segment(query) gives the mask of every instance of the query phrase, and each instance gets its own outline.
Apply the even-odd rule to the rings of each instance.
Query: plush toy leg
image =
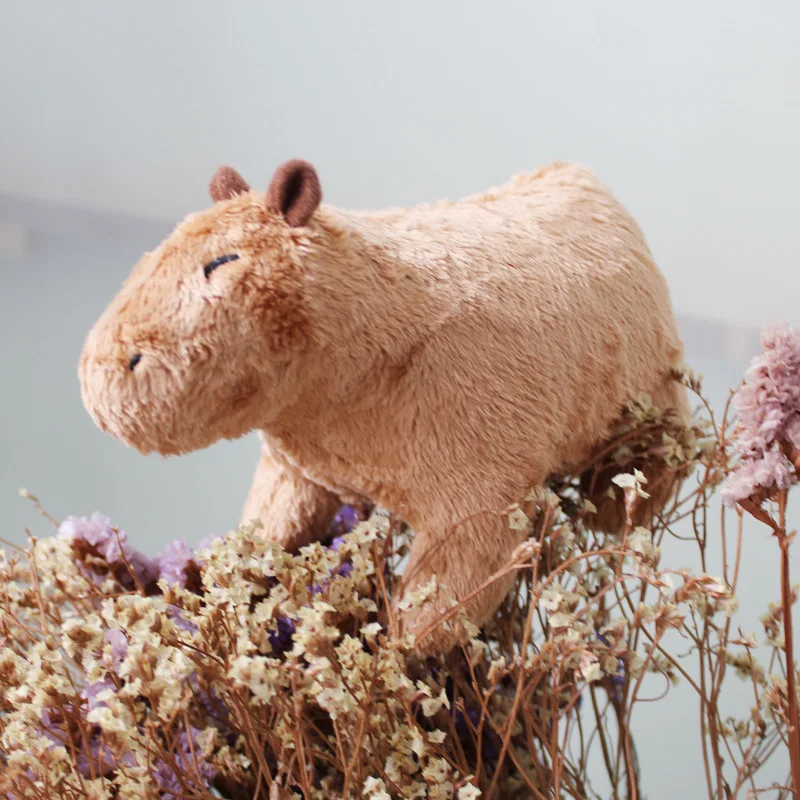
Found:
[[[317,540],[325,534],[340,504],[338,497],[328,490],[310,481],[291,466],[277,461],[263,448],[254,479],[242,513],[242,522],[246,523],[259,518],[264,526],[264,535],[291,550]]]
[[[582,493],[597,507],[597,514],[589,518],[590,523],[598,530],[613,534],[621,532],[628,522],[622,493],[612,482],[613,477],[619,473],[620,469],[610,464],[603,464],[597,468],[593,468],[582,475],[580,480]],[[681,472],[667,467],[663,461],[657,460],[637,460],[627,471],[635,467],[645,475],[647,482],[644,488],[651,497],[647,499],[640,499],[635,508],[632,525],[650,526],[654,517],[662,510],[673,495],[678,482],[683,476]],[[652,395],[653,405],[663,410],[675,409],[685,421],[690,415],[685,389],[675,380],[666,380]],[[613,499],[608,492],[610,488],[613,492]]]
[[[400,603],[400,621],[404,631],[413,632],[416,637],[415,648],[422,655],[447,652],[454,646],[465,641],[467,637],[458,617],[451,614],[441,621],[454,601],[464,609],[469,620],[480,627],[489,619],[509,590],[516,573],[512,569],[501,577],[493,577],[508,566],[513,551],[526,537],[526,531],[510,530],[506,516],[486,514],[458,524],[454,529],[441,531],[437,537],[415,530],[409,561],[404,576],[404,600],[409,602],[415,593],[436,579],[437,591],[419,607],[403,609]]]

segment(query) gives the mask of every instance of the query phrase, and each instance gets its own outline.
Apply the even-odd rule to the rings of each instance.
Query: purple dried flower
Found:
[[[151,559],[124,544],[123,549],[125,557],[118,562],[122,565],[122,569],[117,571],[118,579],[125,588],[132,589],[138,586],[146,590],[157,580],[158,572],[158,567]]]
[[[765,329],[762,335],[763,352],[753,360],[735,400],[738,419],[735,447],[742,457],[740,464],[729,474],[722,492],[723,502],[729,506],[752,495],[757,488],[787,488],[798,481],[793,465],[780,449],[780,444],[787,444],[800,449],[800,331],[783,324]]]
[[[159,578],[165,580],[168,584],[178,585],[197,594],[201,594],[203,590],[201,573],[202,561],[183,539],[170,542],[156,560],[159,568]]]
[[[90,518],[69,516],[62,523],[59,528],[59,534],[62,538],[67,537],[73,537],[86,543],[95,549],[99,555],[109,561],[113,561],[119,554],[118,540],[125,543],[127,536],[123,530],[116,531],[111,527],[109,518],[95,511]]]
[[[160,577],[170,583],[185,586],[187,578],[187,569],[194,560],[194,552],[183,539],[170,542],[158,558]]]
[[[98,695],[102,692],[108,690],[114,690],[115,686],[113,682],[107,679],[93,683],[87,684],[81,695],[82,699],[87,700],[87,711],[91,711],[95,708],[105,705],[105,702],[98,699]]]
[[[52,747],[61,746],[77,749],[76,762],[76,769],[85,778],[109,775],[120,762],[132,767],[134,763],[133,753],[127,752],[120,761],[102,741],[100,729],[96,726],[90,726],[91,732],[89,736],[89,751],[86,753],[84,740],[74,729],[69,718],[74,712],[73,706],[66,705],[61,709],[43,708],[41,715],[42,733],[53,742]],[[88,701],[88,709],[102,705],[95,696],[106,688],[113,688],[113,684],[107,681],[102,681],[86,687],[81,696]],[[68,730],[74,730],[71,735]]]
[[[209,549],[215,541],[220,541],[224,538],[219,535],[213,534],[206,537],[199,542],[194,549],[196,553],[206,549]],[[203,561],[196,554],[195,558],[198,562]]]
[[[800,441],[797,437],[800,414],[800,330],[793,329],[784,323],[765,329],[762,335],[763,352],[754,358],[746,374],[745,383],[736,394],[736,406],[739,423],[736,445],[738,451],[747,456],[759,456],[777,439],[784,438],[800,448]]]
[[[84,752],[80,752],[77,757],[77,771],[85,778],[90,778],[93,770],[95,776],[108,776],[114,769],[117,760],[112,752],[100,739],[99,734],[95,733],[91,737],[89,742],[90,756]]]
[[[210,722],[219,729],[223,729],[229,727],[230,712],[221,699],[212,685],[207,689],[203,689],[197,674],[193,672],[189,677],[189,683],[200,705],[205,712]]]
[[[349,577],[353,570],[353,566],[350,562],[345,562],[339,566],[335,569],[333,574],[342,576],[343,577]]]
[[[109,629],[104,632],[104,640],[112,645],[112,656],[115,667],[119,666],[126,656],[128,643],[126,635],[120,629]]]
[[[206,761],[200,747],[196,742],[197,735],[201,732],[191,727],[191,745],[186,731],[180,734],[177,741],[177,747],[172,755],[174,760],[169,762],[162,760],[156,762],[154,772],[156,783],[161,793],[162,800],[179,800],[186,797],[186,789],[199,790],[207,789],[217,776],[217,770]],[[177,778],[180,772],[182,782]]]
[[[195,633],[199,631],[199,627],[184,617],[180,608],[174,605],[168,605],[167,610],[168,615],[173,621],[178,629],[191,633]]]
[[[456,706],[453,712],[455,731],[462,743],[466,745],[473,741],[477,744],[475,737],[474,729],[478,729],[481,719],[480,711],[470,708],[466,708],[466,713]],[[483,760],[487,763],[494,763],[498,757],[503,742],[490,725],[486,723],[482,729],[481,736],[481,751]]]
[[[480,718],[479,712],[470,708],[466,709],[466,714],[459,708],[455,708],[453,713],[454,717],[454,726],[457,734],[462,741],[468,741],[471,734],[471,729],[467,721],[468,718],[473,728],[477,728]]]
[[[330,578],[323,579],[321,582],[313,584],[310,589],[312,595],[316,595],[321,593],[326,589],[329,584],[331,579],[337,576],[349,577],[353,570],[352,563],[346,559],[342,563],[330,569]],[[339,551],[346,541],[346,536],[336,536],[326,548],[328,551]]]
[[[157,568],[153,561],[129,546],[126,531],[111,526],[110,519],[96,511],[90,518],[70,516],[66,518],[59,528],[59,536],[63,538],[71,538],[77,555],[82,559],[88,554],[103,559],[119,582],[127,589],[133,589],[138,585],[145,589],[153,583],[157,576]],[[94,577],[90,568],[89,576]]]
[[[279,617],[276,624],[276,629],[269,632],[268,636],[272,650],[273,657],[276,657],[282,653],[286,652],[292,645],[292,638],[295,631],[295,623],[291,618],[285,617]]]
[[[791,464],[783,453],[778,450],[766,451],[759,459],[745,459],[727,477],[722,493],[723,502],[729,506],[735,505],[737,501],[750,497],[759,487],[784,489],[788,488],[798,480]]]
[[[59,711],[46,707],[41,710],[40,718],[42,729],[42,733],[53,742],[53,746],[64,745],[67,740],[67,737],[63,727],[63,716]]]
[[[24,773],[27,779],[30,783],[34,783],[37,779],[37,777],[31,768],[27,768]],[[25,800],[25,798],[20,795],[9,792],[3,798],[3,800]],[[0,750],[0,764],[5,765],[5,753]]]
[[[121,758],[117,758],[111,749],[102,742],[100,731],[98,727],[91,735],[89,742],[89,754],[84,750],[78,753],[76,766],[79,773],[85,778],[90,778],[93,771],[95,776],[107,776],[115,770],[120,763],[130,767],[135,765],[135,759],[132,752],[128,751]]]
[[[364,518],[363,513],[356,507],[349,505],[343,505],[335,516],[331,528],[331,532],[335,534],[338,538],[354,529]]]
[[[353,568],[352,564],[347,561],[333,568],[330,573],[331,579],[337,576],[348,577],[352,574]],[[310,590],[312,595],[316,595],[321,593],[330,585],[330,578],[324,580],[320,583],[315,583],[312,585]]]

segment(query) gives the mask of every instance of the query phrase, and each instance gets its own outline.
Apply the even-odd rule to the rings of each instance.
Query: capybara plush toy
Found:
[[[347,211],[322,204],[317,171],[304,161],[291,161],[278,168],[266,193],[255,191],[232,168],[220,167],[210,184],[213,206],[184,220],[158,248],[144,255],[88,336],[79,369],[84,404],[101,428],[141,451],[176,455],[257,430],[263,445],[242,521],[261,518],[266,536],[294,549],[323,535],[340,503],[369,500],[402,516],[415,533],[404,579],[404,596],[437,578],[438,593],[423,604],[398,603],[398,617],[424,653],[448,650],[464,633],[458,625],[436,623],[442,610],[461,602],[472,622],[481,625],[495,612],[512,579],[492,580],[527,534],[509,526],[507,508],[553,474],[568,474],[608,439],[628,400],[646,391],[658,407],[686,413],[685,389],[669,375],[683,355],[667,287],[637,223],[588,168],[562,162],[514,178],[501,187],[454,202],[379,211]]]

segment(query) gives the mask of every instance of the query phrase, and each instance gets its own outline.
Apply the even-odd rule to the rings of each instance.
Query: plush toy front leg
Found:
[[[333,493],[309,480],[293,467],[274,458],[266,447],[262,446],[261,456],[251,488],[242,513],[242,522],[246,523],[259,518],[264,526],[264,536],[281,544],[289,551],[321,538],[325,535],[340,504],[339,498]]]
[[[408,566],[405,572],[403,600],[398,606],[403,629],[416,635],[415,649],[422,655],[446,652],[468,638],[456,615],[446,613],[454,601],[465,609],[468,619],[477,626],[483,625],[493,614],[511,587],[516,573],[512,571],[490,581],[496,573],[508,565],[513,551],[526,538],[526,532],[510,529],[506,515],[486,514],[457,524],[454,528],[437,531],[437,535],[415,530]],[[438,590],[419,607],[404,608],[415,594],[428,594],[425,589],[435,577]]]

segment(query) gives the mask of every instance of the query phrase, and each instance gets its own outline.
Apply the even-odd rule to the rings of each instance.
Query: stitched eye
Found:
[[[216,268],[225,263],[239,259],[239,255],[235,254],[229,254],[218,257],[204,266],[203,270],[205,278],[208,279],[210,275]]]

